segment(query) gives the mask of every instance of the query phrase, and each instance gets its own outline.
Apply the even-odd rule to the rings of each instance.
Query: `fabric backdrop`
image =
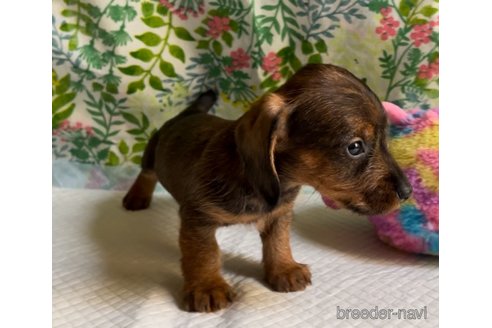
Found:
[[[184,108],[187,103],[198,94],[210,88],[220,90],[220,102],[214,109],[217,115],[227,118],[236,118],[248,109],[248,104],[264,93],[275,89],[306,63],[331,63],[345,67],[368,84],[382,100],[392,101],[405,108],[431,108],[438,104],[438,4],[436,0],[300,0],[257,1],[225,0],[162,0],[158,1],[118,0],[53,0],[52,31],[52,132],[53,180],[55,185],[124,189],[128,184],[120,182],[133,176],[147,141],[155,129]]]

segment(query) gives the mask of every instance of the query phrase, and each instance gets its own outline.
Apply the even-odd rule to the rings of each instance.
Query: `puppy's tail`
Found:
[[[203,93],[186,109],[180,114],[182,114],[186,115],[194,113],[206,113],[212,108],[215,103],[217,99],[217,94],[214,90],[209,90],[204,93]]]
[[[153,134],[148,142],[143,154],[141,165],[142,170],[154,170],[155,156],[155,152],[157,145],[159,137],[159,133],[157,132]]]
[[[176,117],[167,122],[161,129],[165,129],[172,125],[178,120],[184,116],[187,116],[191,114],[202,113],[207,113],[217,100],[217,95],[215,91],[210,90],[200,95],[188,108],[187,108]],[[141,168],[144,170],[154,170],[155,154],[155,149],[156,149],[159,137],[159,132],[156,132],[150,139],[148,143],[144,152],[141,164]]]

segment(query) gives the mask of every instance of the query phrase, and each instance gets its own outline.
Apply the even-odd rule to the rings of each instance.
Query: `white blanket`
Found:
[[[435,327],[438,321],[438,259],[408,254],[390,248],[377,239],[371,225],[366,219],[344,211],[333,211],[326,208],[317,196],[308,189],[303,190],[297,201],[291,240],[295,260],[310,265],[313,285],[302,292],[290,293],[278,293],[269,289],[262,281],[261,242],[254,226],[236,226],[220,229],[217,235],[223,254],[223,274],[238,294],[236,302],[228,309],[213,314],[187,313],[181,309],[181,294],[180,255],[177,241],[179,223],[176,204],[168,194],[156,194],[150,209],[137,212],[126,212],[120,204],[124,193],[110,191],[53,189],[53,327],[341,327],[357,326],[362,327]],[[389,319],[336,319],[348,313],[346,309],[367,311],[374,317],[376,308],[382,316],[381,309],[416,309],[427,315],[427,319],[406,319],[394,315]]]

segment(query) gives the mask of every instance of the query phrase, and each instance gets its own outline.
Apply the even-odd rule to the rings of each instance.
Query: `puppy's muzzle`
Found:
[[[403,202],[407,200],[412,194],[413,189],[411,184],[409,183],[407,178],[399,168],[396,171],[397,173],[393,175],[393,184],[395,188],[395,190],[399,200]]]
[[[389,153],[385,152],[386,154],[386,160],[390,169],[391,178],[393,186],[399,200],[403,202],[407,200],[411,196],[413,189],[406,176],[400,167],[394,159]]]
[[[405,201],[406,200],[411,196],[413,189],[412,187],[405,176],[397,178],[396,186],[396,192],[398,197],[401,201]]]

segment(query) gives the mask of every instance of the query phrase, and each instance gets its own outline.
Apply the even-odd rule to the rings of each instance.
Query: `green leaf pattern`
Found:
[[[52,23],[52,149],[54,157],[84,163],[115,166],[126,163],[139,164],[147,140],[157,128],[180,111],[198,94],[212,88],[220,92],[220,104],[215,110],[217,115],[227,118],[235,118],[248,109],[249,104],[265,92],[274,90],[306,63],[331,63],[345,67],[364,80],[382,100],[392,101],[405,108],[418,107],[429,108],[438,104],[438,65],[439,61],[438,4],[436,0],[210,0],[104,0],[100,1],[78,0],[54,0]]]

